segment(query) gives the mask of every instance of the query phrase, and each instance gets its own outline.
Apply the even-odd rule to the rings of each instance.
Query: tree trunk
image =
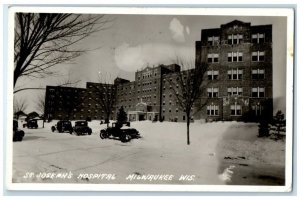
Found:
[[[18,70],[15,69],[14,72],[14,88],[17,82],[18,76],[19,78],[19,74]]]
[[[109,122],[110,124],[109,120],[110,114],[106,114],[106,119],[105,120],[107,123],[107,127],[109,127]]]
[[[188,114],[187,116],[187,145],[190,145],[190,137],[189,130],[190,122],[190,118]]]

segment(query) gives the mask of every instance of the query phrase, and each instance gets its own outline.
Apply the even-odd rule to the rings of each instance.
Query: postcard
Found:
[[[8,190],[91,191],[188,191],[281,192],[292,191],[293,107],[293,76],[294,14],[292,9],[210,8],[162,8],[80,7],[26,7],[11,6],[9,12],[7,86],[7,104],[9,108],[6,114],[8,127],[6,138],[6,185]]]

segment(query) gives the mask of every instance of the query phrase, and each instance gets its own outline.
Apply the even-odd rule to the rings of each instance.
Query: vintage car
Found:
[[[117,138],[121,140],[121,142],[127,142],[131,140],[132,139],[139,138],[141,137],[139,133],[136,129],[132,128],[130,128],[127,126],[123,126],[123,123],[112,123],[112,127],[107,127],[106,129],[102,129],[100,132],[100,137],[101,139],[112,138]]]
[[[72,121],[66,120],[61,120],[59,121],[58,121],[56,125],[51,127],[52,132],[54,132],[56,129],[59,133],[68,132],[71,134],[72,134],[73,130],[73,128],[71,122]]]
[[[92,131],[93,130],[89,127],[88,126],[88,122],[86,121],[76,121],[75,123],[75,127],[74,125],[73,130],[76,134],[77,135],[84,135],[86,134],[91,135]]]
[[[38,128],[38,124],[36,119],[32,119],[28,120],[26,125],[28,129],[29,127],[30,129],[33,128],[37,129]]]
[[[16,141],[22,141],[25,134],[26,133],[22,130],[19,130],[18,127],[18,122],[17,120],[13,120],[13,139],[14,143]]]

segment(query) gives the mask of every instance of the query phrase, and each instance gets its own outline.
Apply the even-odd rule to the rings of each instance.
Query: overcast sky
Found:
[[[111,77],[111,81],[118,76],[133,81],[135,71],[148,65],[151,66],[161,64],[171,64],[176,56],[195,59],[195,41],[201,40],[201,30],[209,28],[219,28],[221,24],[227,23],[236,20],[240,20],[244,22],[249,22],[253,25],[262,25],[271,24],[273,27],[273,85],[274,109],[278,109],[285,110],[285,92],[286,70],[286,17],[251,17],[207,16],[166,16],[134,15],[106,15],[112,21],[108,29],[97,33],[78,44],[85,48],[97,50],[90,51],[79,57],[71,64],[63,64],[56,66],[53,70],[58,71],[62,76],[50,77],[46,79],[32,79],[20,78],[16,87],[27,87],[36,86],[55,85],[65,79],[65,75],[70,73],[73,80],[81,80],[77,87],[85,87],[86,82],[91,81],[96,81],[99,73],[107,77]],[[17,93],[16,98],[22,98],[27,100],[29,104],[27,112],[36,110],[35,104],[37,100],[37,96],[42,95],[45,91],[26,91]]]

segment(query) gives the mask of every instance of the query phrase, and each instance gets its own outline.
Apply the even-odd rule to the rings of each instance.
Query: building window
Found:
[[[228,44],[238,44],[242,42],[243,40],[243,35],[237,34],[236,35],[230,34],[232,35],[228,35]]]
[[[265,35],[260,33],[256,33],[258,34],[252,34],[252,43],[256,43],[257,44],[266,42],[265,41]]]
[[[228,94],[230,96],[236,95],[241,96],[242,96],[243,92],[243,88],[235,87],[230,87],[232,88],[227,88]]]
[[[256,52],[252,52],[252,61],[257,62],[264,61],[265,57],[265,52],[262,52],[258,51]]]
[[[243,53],[241,52],[229,52],[228,55],[228,62],[242,62],[243,60]]]
[[[208,63],[215,63],[219,62],[219,54],[211,53],[207,55],[208,61]]]
[[[243,71],[244,70],[236,69],[230,69],[232,70],[228,70],[228,79],[231,80],[240,80],[242,79]]]
[[[212,70],[207,72],[208,78],[208,80],[213,80],[218,79],[219,71],[216,71]]]
[[[176,112],[178,112],[178,108],[176,108]]]
[[[256,105],[252,105],[252,109],[256,116],[261,116],[263,109],[263,105],[262,107],[259,103]]]
[[[218,45],[219,43],[219,37],[217,36],[212,36],[208,37],[208,44],[212,46]]]
[[[219,88],[207,88],[208,97],[212,98],[213,97],[218,97],[219,95],[218,94],[219,92]]]
[[[252,97],[260,98],[265,97],[265,88],[262,88],[258,87],[256,88],[252,88]]]
[[[263,69],[256,69],[252,70],[252,79],[256,79],[254,80],[260,79],[264,79],[265,74],[265,70]]]
[[[183,117],[183,120],[185,120],[185,114]]]
[[[231,110],[231,115],[234,116],[241,116],[242,114],[241,105],[240,105],[234,104],[236,105],[232,105],[230,106]]]
[[[210,116],[218,116],[219,114],[219,106],[217,105],[211,105],[207,106],[207,115]]]

